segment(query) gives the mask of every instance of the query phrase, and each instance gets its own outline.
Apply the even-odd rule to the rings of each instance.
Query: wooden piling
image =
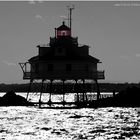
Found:
[[[97,100],[101,99],[100,98],[100,90],[99,85],[97,79],[95,79],[97,90]]]
[[[52,88],[52,84],[53,80],[50,80],[50,87],[49,100],[49,106],[51,106],[52,101],[51,100]]]
[[[41,88],[39,101],[39,108],[41,108],[41,103],[42,101],[41,100],[43,91],[43,87],[44,79],[42,79]]]
[[[63,95],[63,99],[62,103],[63,101],[63,106],[65,106],[65,86],[64,88],[65,84],[65,82],[64,84],[65,80],[62,80],[62,89]]]
[[[31,89],[31,84],[32,86],[33,79],[30,79],[30,81],[27,93],[26,100],[28,100],[29,93]]]
[[[78,85],[77,80],[75,80],[76,84],[75,82],[75,90],[77,95],[76,102],[79,103],[79,98],[78,87],[77,89]]]
[[[113,90],[113,99],[115,96],[115,90]]]

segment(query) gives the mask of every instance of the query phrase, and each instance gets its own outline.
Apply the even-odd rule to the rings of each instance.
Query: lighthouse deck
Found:
[[[57,71],[57,73],[51,72],[44,73],[40,74],[42,73],[36,74],[37,73],[28,72],[24,71],[23,75],[23,79],[61,79],[63,76],[63,79],[73,79],[73,77],[76,79],[104,79],[104,71],[93,71],[89,72],[83,71],[77,71],[79,70],[70,72],[64,71]]]

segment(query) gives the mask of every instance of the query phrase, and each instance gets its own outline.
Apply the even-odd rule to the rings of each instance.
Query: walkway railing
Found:
[[[62,79],[60,78],[69,79],[105,79],[104,72],[105,71],[94,71],[78,70],[73,70],[69,71],[63,70],[59,70],[47,71],[43,71],[31,72],[31,66],[29,62],[24,62],[26,63],[19,63],[20,66],[23,72],[23,79]]]

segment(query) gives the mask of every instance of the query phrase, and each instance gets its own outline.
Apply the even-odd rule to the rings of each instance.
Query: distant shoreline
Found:
[[[116,91],[114,92],[119,92],[129,87],[136,86],[134,87],[139,87],[140,89],[140,83],[99,83],[101,93],[102,92],[111,92]],[[7,92],[13,90],[16,92],[28,92],[29,87],[29,83],[25,83],[27,84],[0,84],[0,92]],[[39,85],[33,85],[31,89],[30,88],[30,92],[39,92],[40,90],[41,83],[37,84]],[[92,91],[87,89],[87,92],[95,92],[96,90],[96,86],[92,86]],[[46,89],[44,90],[42,91],[45,92],[48,90]]]
[[[93,93],[89,94],[90,93],[86,94],[81,93],[79,94],[74,94],[74,96],[73,101],[69,101],[63,100],[59,102],[60,101],[54,101],[48,100],[44,101],[40,100],[40,97],[36,102],[32,101],[29,101],[24,97],[17,94],[13,91],[8,92],[1,97],[0,98],[0,106],[31,106],[36,106],[38,103],[39,109],[43,103],[49,106],[50,109],[52,107],[50,106],[54,104],[63,106],[59,108],[67,108],[67,105],[74,105],[73,107],[71,106],[69,107],[72,108],[93,108],[112,107],[140,107],[140,101],[139,103],[140,95],[140,88],[133,86],[134,87],[129,87],[123,90],[116,94],[115,92],[111,94],[111,93],[107,96],[105,97],[101,95],[106,95],[105,93],[103,94],[101,93],[99,98],[97,98],[97,94]],[[71,94],[73,93],[69,93],[69,95]],[[25,95],[26,97],[26,92]],[[56,94],[59,95],[61,94]],[[21,92],[20,94],[22,94]],[[55,95],[54,93],[53,95]],[[54,106],[53,108],[55,108]],[[110,95],[112,96],[109,96]]]

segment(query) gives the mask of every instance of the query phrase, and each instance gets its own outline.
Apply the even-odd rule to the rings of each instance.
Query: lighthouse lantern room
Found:
[[[71,37],[71,29],[65,25],[65,22],[63,21],[62,25],[56,29],[57,31],[57,38],[61,37],[65,37],[63,36],[67,37]]]

